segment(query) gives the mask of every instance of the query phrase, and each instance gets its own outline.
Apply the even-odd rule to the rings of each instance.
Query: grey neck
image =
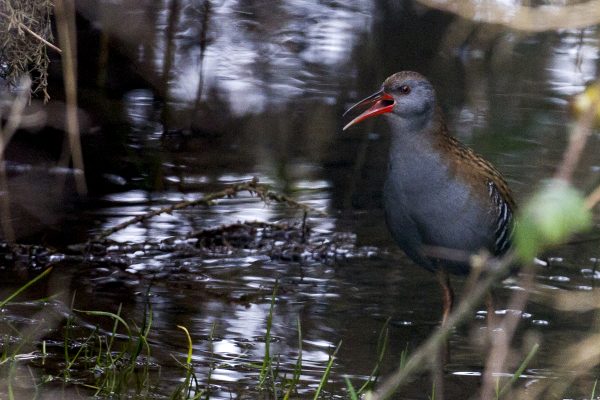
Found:
[[[425,130],[429,130],[432,128],[432,124],[439,119],[441,111],[434,107],[430,107],[421,114],[412,114],[408,117],[407,117],[393,113],[387,114],[389,120],[393,130],[396,132],[401,131],[404,135],[419,134]]]
[[[392,136],[389,157],[389,165],[390,169],[410,167],[413,171],[417,168],[428,165],[434,159],[440,159],[434,148],[433,143],[436,139],[436,121],[438,120],[432,112],[422,118],[414,118],[406,119],[392,114],[388,119],[391,129]]]

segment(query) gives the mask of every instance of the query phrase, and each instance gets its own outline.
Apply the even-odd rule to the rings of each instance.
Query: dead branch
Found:
[[[149,219],[158,215],[165,213],[169,214],[175,211],[187,208],[201,205],[208,206],[213,205],[215,200],[234,197],[241,192],[247,191],[251,194],[256,196],[266,203],[273,201],[286,204],[291,207],[301,209],[306,213],[310,212],[320,215],[327,215],[321,211],[299,202],[285,195],[271,191],[266,185],[259,184],[258,179],[255,178],[250,181],[232,185],[220,191],[211,193],[206,195],[200,199],[185,201],[181,202],[144,213],[133,218],[101,232],[92,239],[91,242],[101,240],[109,236],[114,233],[124,229],[129,226]]]

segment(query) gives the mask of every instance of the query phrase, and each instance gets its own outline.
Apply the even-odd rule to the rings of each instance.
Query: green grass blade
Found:
[[[522,374],[531,360],[539,349],[539,344],[535,343],[534,345],[515,373],[511,377],[510,381],[505,384],[500,391],[498,397],[502,397],[519,378]]]
[[[212,376],[213,371],[216,369],[215,363],[214,342],[214,337],[216,328],[216,324],[217,323],[213,322],[210,333],[209,338],[209,367],[206,380],[205,387],[206,387],[205,400],[209,400],[210,396],[210,388]]]
[[[399,368],[402,369],[405,367],[408,361],[408,356],[409,352],[408,348],[408,344],[407,342],[405,349],[401,352],[400,359]]]
[[[25,284],[19,288],[5,299],[0,302],[0,307],[4,306],[24,291],[37,282],[42,279],[46,276],[52,271],[53,267],[49,267],[41,273]]]
[[[340,348],[342,344],[341,340],[338,345],[334,351],[331,355],[325,371],[321,379],[318,387],[313,400],[317,400],[323,388],[327,381],[336,355]]]
[[[353,386],[349,378],[347,377],[344,378],[345,380],[348,391],[348,394],[351,400],[359,400],[359,399],[358,395]]]
[[[185,364],[183,365],[186,373],[184,381],[178,385],[176,389],[172,394],[170,398],[173,399],[198,399],[203,394],[197,392],[194,396],[190,397],[192,389],[198,387],[198,383],[193,370],[192,364],[193,344],[190,333],[187,328],[181,325],[177,325],[177,328],[181,329],[185,333],[187,341],[187,346],[188,350]]]
[[[378,340],[378,358],[374,367],[369,376],[367,380],[358,390],[358,394],[361,394],[368,389],[371,385],[375,383],[385,354],[386,353],[389,340],[389,326],[390,318],[388,318],[384,324],[380,332]]]
[[[191,337],[187,328],[181,325],[177,325],[177,329],[178,328],[184,331],[187,339],[188,350],[187,354],[186,365],[190,366],[192,359],[193,349],[193,345]]]
[[[272,294],[269,312],[267,318],[267,323],[265,337],[265,352],[263,357],[263,361],[260,372],[259,377],[259,388],[263,387],[266,380],[270,374],[268,370],[272,368],[272,362],[270,352],[271,332],[273,316],[275,302],[277,290],[277,282]]]
[[[133,367],[138,357],[142,352],[145,347],[149,357],[151,355],[150,346],[147,339],[152,325],[153,319],[152,306],[147,304],[144,310],[142,324],[138,331],[137,343],[135,349],[131,355],[131,362]]]
[[[80,345],[78,350],[73,357],[68,356],[70,357],[65,367],[66,370],[72,369],[71,368],[77,360],[81,354],[81,353],[86,347],[87,346],[91,339],[95,337],[97,330],[96,328],[91,334],[91,335],[87,337],[85,341]],[[65,338],[65,346],[69,347],[68,346],[67,340]]]
[[[131,331],[129,326],[125,320],[117,314],[110,312],[90,310],[83,310],[73,309],[73,311],[81,313],[92,316],[100,316],[109,317],[119,322],[123,325],[127,332],[127,336],[131,338]]]
[[[298,334],[298,358],[296,362],[293,374],[292,380],[288,389],[283,399],[288,400],[292,394],[295,390],[300,378],[302,371],[302,337],[301,322],[299,317],[297,318]]]

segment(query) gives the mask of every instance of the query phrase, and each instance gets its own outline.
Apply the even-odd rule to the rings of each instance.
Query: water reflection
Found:
[[[553,53],[546,68],[550,76],[549,83],[552,90],[562,96],[569,95],[573,95],[581,92],[585,85],[597,77],[598,53],[598,38],[596,26],[579,31],[567,31],[562,33],[560,39],[554,48]]]
[[[194,1],[181,1],[179,7],[187,10],[176,20],[177,42],[181,47],[173,56],[173,70],[169,72],[173,79],[169,85],[172,99],[194,103],[206,93],[198,94],[196,88],[201,87],[201,80],[226,98],[233,115],[256,114],[301,96],[309,91],[314,94],[316,88],[321,87],[318,98],[325,98],[324,92],[328,90],[330,98],[336,98],[322,79],[349,59],[352,49],[351,43],[357,40],[361,30],[356,28],[368,29],[373,8],[371,2],[358,0],[349,2],[340,2],[335,5],[305,1],[283,2],[275,5],[270,2],[256,2],[230,1],[216,4],[200,9]],[[160,69],[165,67],[164,56],[169,54],[164,47],[156,50],[156,66]],[[209,44],[205,50],[198,38],[206,28]],[[157,37],[170,26],[157,24]],[[199,21],[204,21],[208,26],[200,26]]]
[[[329,212],[328,216],[309,215],[308,223],[323,254],[277,251],[287,240],[274,238],[271,253],[243,246],[216,246],[203,252],[191,233],[241,221],[300,222],[303,213],[272,203],[268,205],[246,194],[220,201],[210,208],[196,207],[156,217],[110,235],[116,243],[103,254],[90,256],[96,264],[66,265],[63,270],[71,282],[61,289],[76,293],[77,309],[114,310],[123,303],[123,313],[133,319],[143,314],[148,301],[155,315],[151,337],[158,365],[172,365],[172,355],[184,360],[186,343],[177,325],[187,326],[194,338],[194,366],[202,377],[213,364],[214,398],[230,398],[232,382],[240,383],[240,392],[253,390],[258,371],[248,366],[263,360],[265,327],[274,286],[278,284],[273,320],[273,354],[281,354],[281,368],[291,372],[298,356],[300,327],[302,332],[303,386],[300,396],[311,397],[333,349],[344,340],[334,367],[362,384],[377,361],[377,337],[390,317],[390,348],[381,370],[385,375],[397,366],[401,351],[414,348],[428,336],[439,321],[439,294],[431,275],[411,264],[394,245],[386,231],[380,197],[388,146],[385,126],[378,120],[351,133],[339,133],[344,105],[367,93],[391,72],[411,67],[433,78],[453,132],[504,171],[519,199],[524,199],[540,179],[551,175],[562,155],[569,120],[565,108],[569,96],[596,75],[598,60],[597,28],[527,36],[497,27],[482,26],[406,2],[271,2],[174,0],[169,2],[95,2],[80,13],[109,32],[116,48],[108,86],[86,101],[111,110],[98,116],[100,140],[86,136],[89,175],[99,172],[91,205],[72,211],[73,220],[54,224],[78,230],[77,242],[144,212],[185,200],[191,200],[253,177],[317,209]],[[598,249],[596,242],[558,249],[547,270],[540,270],[535,294],[596,290]],[[473,325],[459,330],[451,337],[452,361],[447,370],[454,398],[466,398],[476,392],[483,364],[486,311],[476,312]],[[540,335],[550,347],[563,348],[575,333],[589,328],[589,316],[556,310],[535,298],[522,316],[521,333]],[[50,179],[56,171],[37,165],[41,158],[14,149],[12,156],[20,160],[6,164],[7,174],[18,178],[36,170],[35,189],[57,185]],[[553,378],[552,361],[541,355],[538,368],[528,370],[523,380]],[[599,175],[596,136],[580,176]],[[36,320],[18,306],[4,312],[10,323],[34,325]],[[165,366],[164,394],[182,377]],[[426,398],[429,382],[420,382],[405,398]],[[115,11],[133,18],[129,26],[113,26]],[[499,291],[504,299],[519,288],[507,282]],[[338,394],[346,387],[339,374],[330,391]],[[26,190],[21,198],[37,199]],[[67,256],[54,255],[55,263]]]

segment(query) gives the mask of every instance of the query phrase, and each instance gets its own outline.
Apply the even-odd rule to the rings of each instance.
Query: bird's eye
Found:
[[[405,94],[405,95],[410,93],[411,89],[408,85],[401,85],[399,89],[400,93]]]

